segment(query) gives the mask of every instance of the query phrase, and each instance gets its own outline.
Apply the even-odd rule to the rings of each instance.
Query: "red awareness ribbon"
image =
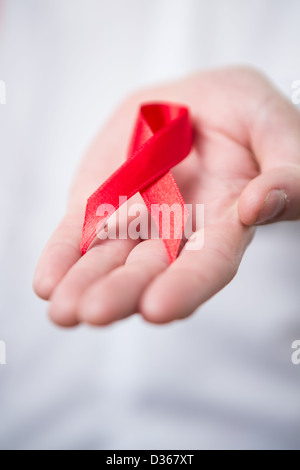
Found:
[[[164,103],[149,103],[141,106],[139,112],[129,148],[126,161],[96,190],[88,200],[86,210],[81,242],[81,251],[84,255],[94,238],[105,225],[108,219],[120,206],[119,197],[124,195],[128,199],[139,191],[150,213],[152,204],[166,204],[170,207],[175,203],[180,205],[182,209],[182,214],[178,230],[178,220],[170,219],[170,236],[164,237],[159,216],[154,219],[166,249],[171,263],[176,259],[184,229],[188,216],[188,212],[179,189],[170,170],[190,153],[193,140],[193,131],[187,107]],[[97,215],[97,208],[103,204],[112,206],[114,211],[106,211],[105,216]]]

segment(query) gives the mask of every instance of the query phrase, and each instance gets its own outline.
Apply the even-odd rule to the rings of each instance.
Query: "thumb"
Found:
[[[242,223],[246,225],[257,225],[286,220],[296,220],[300,219],[300,165],[289,164],[285,166],[273,168],[261,174],[250,182],[246,187],[240,197],[239,202],[239,213]]]

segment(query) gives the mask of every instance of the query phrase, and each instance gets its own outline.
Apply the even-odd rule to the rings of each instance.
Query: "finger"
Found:
[[[133,247],[139,242],[135,240],[128,239],[124,240],[111,240],[107,239],[90,249],[67,273],[52,295],[49,313],[52,320],[61,326],[74,326],[79,322],[78,313],[78,307],[81,297],[90,286],[115,268],[123,264]]]
[[[241,195],[239,202],[239,212],[241,221],[246,225],[261,224],[285,220],[296,220],[300,218],[300,165],[298,166],[287,166],[267,171],[250,182]]]
[[[82,231],[83,216],[79,215],[67,215],[54,233],[47,245],[39,261],[34,278],[33,286],[36,293],[45,300],[49,300],[56,288],[73,265],[81,258],[80,243]],[[131,222],[135,217],[129,214],[135,207],[141,211],[141,206],[145,207],[142,201],[141,196],[137,194],[129,200],[125,207],[115,212],[108,221],[107,225],[113,234],[117,237],[120,229],[123,234],[127,230]],[[97,237],[91,246],[99,245],[99,240]],[[130,245],[129,246],[136,246],[136,242]],[[148,213],[146,209],[146,215],[148,218]],[[103,243],[103,239],[100,243]]]
[[[168,258],[162,240],[148,240],[142,242],[134,248],[128,257],[125,265],[114,270],[109,275],[95,283],[85,292],[80,304],[80,318],[81,320],[94,325],[105,325],[117,320],[124,318],[138,311],[138,302],[141,295],[144,290],[153,279],[168,266]]]
[[[133,98],[123,103],[92,144],[85,157],[79,169],[70,194],[68,213],[64,218],[46,246],[36,269],[33,285],[35,292],[43,299],[48,300],[58,284],[70,268],[80,257],[80,241],[85,210],[86,200],[92,193],[119,165],[123,160],[128,138],[136,109],[137,101]]]
[[[259,111],[254,114],[250,120],[249,128],[250,136],[250,144],[259,165],[261,174],[249,183],[242,193],[239,203],[239,210],[241,221],[247,225],[268,223],[273,221],[288,220],[294,220],[300,218],[300,114],[294,106],[276,91],[269,87],[268,96],[262,103]]]
[[[55,288],[73,264],[81,257],[80,248],[80,242],[82,227],[82,219],[80,215],[72,214],[65,217],[47,244],[37,266],[34,278],[33,285],[36,294],[43,299],[48,300],[53,292]]]
[[[250,229],[238,222],[234,223],[225,223],[221,226],[211,226],[205,228],[205,242],[203,248],[195,251],[189,250],[187,246],[177,260],[165,271],[161,275],[157,276],[144,293],[139,304],[139,309],[146,320],[155,323],[165,323],[184,318],[194,312],[197,307],[206,301],[230,282],[236,273],[243,254],[253,235],[255,229]]]

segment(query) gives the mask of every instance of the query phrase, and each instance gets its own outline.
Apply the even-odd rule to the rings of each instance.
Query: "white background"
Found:
[[[0,447],[4,449],[189,448],[300,448],[300,368],[291,364],[291,343],[300,336],[299,279],[300,269],[299,222],[260,229],[242,264],[240,271],[233,283],[185,322],[163,327],[149,326],[137,316],[107,329],[82,328],[71,331],[61,330],[51,325],[46,315],[46,305],[32,294],[31,283],[35,264],[46,240],[63,214],[68,188],[78,161],[95,133],[122,98],[135,88],[179,77],[197,69],[232,63],[249,63],[262,69],[291,97],[291,83],[300,78],[300,2],[296,0],[105,0],[8,0],[2,5],[0,31],[0,78],[7,84],[7,105],[0,105],[0,207],[1,213],[0,248],[1,261],[0,338],[7,343],[7,366],[0,366]]]

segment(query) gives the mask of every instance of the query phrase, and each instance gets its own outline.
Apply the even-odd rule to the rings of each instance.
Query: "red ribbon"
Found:
[[[170,220],[170,237],[164,238],[159,218],[155,221],[158,227],[160,235],[163,239],[169,257],[170,263],[176,259],[179,247],[188,215],[182,196],[172,174],[169,170],[185,158],[191,150],[193,137],[192,129],[187,107],[163,103],[151,103],[141,106],[137,119],[128,152],[127,159],[92,195],[88,200],[86,210],[81,243],[81,253],[85,254],[90,244],[115,210],[119,208],[119,197],[125,195],[128,199],[139,191],[150,213],[152,204],[167,204],[170,208],[175,202],[181,206],[183,215],[180,222],[178,235],[178,220]],[[102,204],[114,206],[114,211],[102,216],[97,215],[97,209]],[[173,231],[176,223],[176,237]]]

